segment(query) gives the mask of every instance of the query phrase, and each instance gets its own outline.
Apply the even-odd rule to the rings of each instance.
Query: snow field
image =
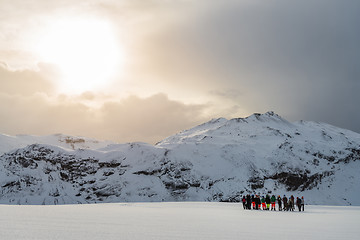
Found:
[[[83,239],[90,240],[105,239],[109,240],[114,239],[128,240],[152,239],[156,240],[179,239],[209,240],[214,239],[265,239],[269,240],[296,239],[318,240],[323,239],[329,240],[334,239],[359,239],[360,229],[357,225],[360,221],[360,207],[316,206],[305,206],[305,212],[279,212],[248,210],[243,210],[241,204],[197,202],[179,202],[177,203],[134,203],[73,205],[39,206],[30,205],[26,206],[0,205],[0,240],[11,240],[41,240],[58,239],[75,240]]]

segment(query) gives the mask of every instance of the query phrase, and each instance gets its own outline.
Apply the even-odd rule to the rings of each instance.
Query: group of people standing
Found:
[[[276,211],[276,203],[277,201],[279,211],[294,211],[295,209],[295,203],[299,211],[304,211],[304,197],[299,198],[299,197],[295,198],[292,194],[288,199],[285,195],[281,198],[281,196],[275,197],[275,195],[271,196],[267,194],[264,198],[264,196],[256,195],[247,195],[242,197],[242,201],[244,209],[249,209],[249,210],[253,209],[260,210],[267,210]]]

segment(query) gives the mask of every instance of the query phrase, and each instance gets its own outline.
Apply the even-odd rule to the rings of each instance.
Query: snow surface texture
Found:
[[[0,239],[13,240],[45,240],[52,239],[77,240],[81,239],[92,240],[105,239],[109,240],[114,239],[130,240],[145,239],[164,240],[173,239],[200,240],[255,239],[280,240],[297,239],[316,240],[330,240],[334,239],[351,240],[359,239],[360,231],[358,224],[360,220],[360,207],[310,206],[305,206],[305,212],[280,212],[248,210],[243,210],[241,204],[217,203],[148,203],[68,205],[58,206],[18,206],[0,205]]]
[[[248,117],[228,120],[222,118],[213,120],[165,139],[154,146],[146,143],[137,143],[117,144],[61,135],[43,137],[27,136],[12,137],[4,135],[0,136],[0,147],[3,154],[0,158],[0,204],[62,204],[112,202],[199,201],[218,201],[237,202],[243,194],[267,194],[304,196],[306,203],[330,205],[360,205],[360,134],[323,123],[300,121],[292,124],[271,111],[264,114],[255,114]]]

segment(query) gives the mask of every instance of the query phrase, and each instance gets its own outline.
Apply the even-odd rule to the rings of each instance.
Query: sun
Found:
[[[45,32],[37,43],[36,51],[42,61],[54,64],[60,69],[61,75],[61,82],[59,82],[59,90],[70,93],[79,93],[81,92],[95,90],[108,84],[114,75],[119,69],[123,60],[122,52],[111,25],[109,22],[103,20],[88,18],[68,18],[54,21],[48,24]]]

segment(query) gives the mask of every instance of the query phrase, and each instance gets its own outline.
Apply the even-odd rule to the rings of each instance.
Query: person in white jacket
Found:
[[[301,200],[301,208],[303,212],[304,210],[304,198],[302,195]]]

